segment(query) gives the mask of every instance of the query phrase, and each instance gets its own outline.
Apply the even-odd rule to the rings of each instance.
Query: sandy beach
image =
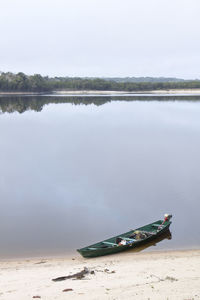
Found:
[[[14,95],[18,96],[23,95],[43,95],[47,94],[58,95],[73,95],[77,96],[82,95],[97,95],[95,96],[102,95],[135,95],[139,94],[144,95],[148,94],[163,95],[169,94],[170,95],[200,95],[200,89],[173,89],[169,90],[160,90],[140,91],[135,91],[131,92],[127,91],[110,91],[90,90],[77,90],[79,91],[71,90],[62,90],[50,92],[43,93],[33,92],[0,92],[0,95],[6,95],[4,96]]]
[[[17,300],[40,299],[48,300],[59,299],[119,299],[160,299],[165,300],[178,299],[185,300],[200,299],[200,250],[186,250],[184,251],[179,251],[135,253],[130,252],[109,256],[92,259],[85,259],[80,256],[61,258],[49,258],[31,259],[11,261],[0,261],[1,275],[0,299],[9,300]],[[51,280],[61,276],[67,276],[82,271],[86,267],[89,273],[82,279],[73,278],[55,282]]]
[[[200,95],[200,89],[173,89],[169,90],[160,90],[140,91],[135,91],[131,92],[127,91],[108,91],[90,90],[70,91],[69,90],[63,91],[65,90],[58,91],[54,91],[53,94],[58,95],[69,95],[67,94],[74,95],[118,95],[122,95],[127,94],[131,95],[138,94],[158,94],[165,95],[163,94],[182,95]]]

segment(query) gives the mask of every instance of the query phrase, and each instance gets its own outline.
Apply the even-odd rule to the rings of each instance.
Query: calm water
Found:
[[[173,213],[172,241],[165,240],[158,245],[157,249],[200,247],[200,228],[199,224],[200,194],[200,97],[87,97],[39,97],[0,97],[0,197],[1,201],[0,220],[0,257],[29,256],[63,254],[80,247],[159,219],[166,213]]]

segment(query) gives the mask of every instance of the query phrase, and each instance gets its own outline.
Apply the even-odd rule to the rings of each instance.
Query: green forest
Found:
[[[139,78],[133,77],[129,78],[89,78],[67,77],[53,77],[44,76],[44,77],[39,74],[31,75],[27,75],[21,72],[16,74],[9,72],[0,72],[0,92],[36,92],[40,93],[45,92],[51,92],[61,90],[70,90],[74,91],[81,90],[88,90],[111,91],[124,91],[128,92],[141,91],[160,90],[171,89],[191,89],[200,88],[200,80],[184,80],[173,78],[160,78],[145,77]]]

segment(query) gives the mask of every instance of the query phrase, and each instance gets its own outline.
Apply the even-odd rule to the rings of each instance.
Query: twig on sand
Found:
[[[45,261],[40,261],[38,262],[34,263],[36,264],[43,264],[47,262]]]
[[[170,280],[171,282],[176,281],[177,281],[179,280],[173,277],[167,276],[163,279],[153,274],[151,274],[150,277],[155,277],[160,281]]]
[[[65,292],[73,291],[73,289],[69,288],[65,289],[62,291]]]

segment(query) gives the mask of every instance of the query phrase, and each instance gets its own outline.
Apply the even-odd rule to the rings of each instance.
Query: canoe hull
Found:
[[[152,235],[144,239],[138,240],[132,243],[127,245],[123,245],[115,247],[100,248],[95,250],[89,250],[88,248],[92,247],[91,248],[96,246],[97,244],[92,245],[81,249],[77,249],[77,250],[83,257],[88,258],[96,257],[101,256],[113,254],[125,251],[139,247],[152,241],[165,234],[169,229],[171,222],[166,222],[168,223],[159,230]],[[137,229],[135,230],[142,230],[147,227],[159,222],[161,225],[161,220],[160,220],[156,222]],[[118,237],[124,235],[122,234],[118,236],[111,239],[116,239]],[[125,235],[131,234],[132,230],[131,232],[125,233]],[[105,241],[109,241],[110,239],[109,239]]]

